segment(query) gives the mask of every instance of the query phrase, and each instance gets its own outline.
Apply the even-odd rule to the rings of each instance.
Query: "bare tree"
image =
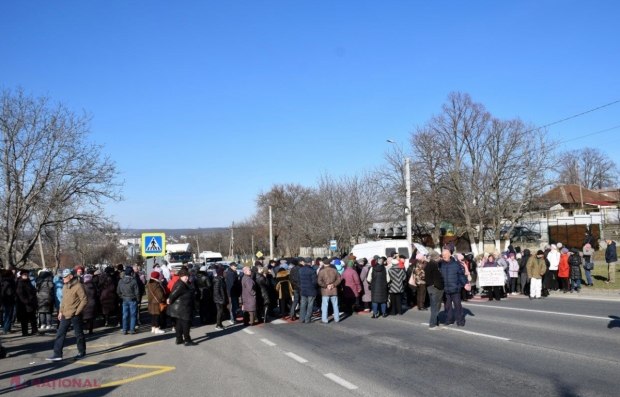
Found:
[[[595,190],[614,188],[618,187],[620,170],[614,161],[606,154],[599,149],[586,147],[586,148],[569,151],[558,156],[557,170],[558,174],[557,184],[569,184],[580,185],[588,189]]]
[[[105,200],[121,200],[120,191],[122,184],[116,181],[117,173],[114,162],[101,154],[101,146],[89,142],[90,120],[89,115],[77,115],[61,104],[54,105],[48,98],[34,98],[25,94],[22,89],[14,91],[6,89],[0,92],[0,132],[2,136],[0,147],[0,180],[4,188],[0,195],[0,234],[2,241],[2,265],[6,268],[12,265],[19,266],[25,264],[42,230],[60,223],[102,216]],[[64,212],[57,209],[73,204],[75,211]]]

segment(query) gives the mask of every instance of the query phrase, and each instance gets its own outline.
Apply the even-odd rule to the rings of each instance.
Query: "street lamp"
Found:
[[[406,174],[405,178],[406,188],[406,205],[405,209],[406,217],[406,228],[407,226],[406,235],[407,243],[409,248],[411,248],[412,242],[411,230],[412,230],[411,204],[411,195],[410,172],[410,161],[409,157],[405,157],[405,168]],[[388,138],[387,142],[392,144],[396,144],[396,142]]]

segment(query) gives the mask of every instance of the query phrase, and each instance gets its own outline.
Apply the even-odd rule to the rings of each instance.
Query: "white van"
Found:
[[[384,256],[389,258],[392,252],[396,252],[400,255],[404,255],[406,258],[410,258],[411,254],[406,239],[395,239],[393,240],[381,240],[355,245],[352,250],[352,254],[359,258],[365,258],[370,261],[376,254],[380,257]],[[419,252],[424,254],[428,254],[428,250],[420,244],[414,243]]]

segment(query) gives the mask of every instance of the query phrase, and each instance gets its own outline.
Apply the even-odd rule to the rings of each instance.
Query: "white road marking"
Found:
[[[261,341],[269,346],[275,346],[276,344],[272,342],[267,339],[261,339]]]
[[[442,329],[460,332],[472,335],[480,336],[490,338],[506,341],[511,341],[511,339],[492,335],[479,333],[471,331],[469,331],[457,328],[442,326]],[[429,323],[421,323],[422,325],[429,326]]]
[[[342,386],[350,390],[354,390],[359,388],[357,386],[341,378],[331,373],[324,374],[324,376],[328,378]]]
[[[586,318],[606,320],[608,321],[612,318],[606,317],[586,315],[567,313],[548,311],[543,311],[539,310],[516,308],[506,307],[494,306],[479,304],[470,304],[468,303],[463,306],[475,306],[487,308],[499,309],[519,311],[539,313],[546,314],[553,314],[557,315],[577,317]]]
[[[276,319],[269,322],[272,324],[286,324],[287,322],[283,320],[279,319]]]
[[[243,331],[248,334],[253,335],[254,333],[254,332],[248,329],[244,328]]]
[[[291,352],[289,352],[285,354],[300,363],[306,363],[309,361]]]

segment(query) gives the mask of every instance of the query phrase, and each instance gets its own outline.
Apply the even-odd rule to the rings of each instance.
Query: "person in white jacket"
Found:
[[[552,276],[551,287],[552,291],[557,291],[559,287],[558,278],[558,271],[560,259],[560,253],[556,245],[551,245],[550,250],[547,256],[549,263],[549,270]]]
[[[517,282],[519,275],[519,264],[515,257],[515,253],[510,253],[508,260],[509,269],[510,283],[510,291],[511,295],[517,295]]]

